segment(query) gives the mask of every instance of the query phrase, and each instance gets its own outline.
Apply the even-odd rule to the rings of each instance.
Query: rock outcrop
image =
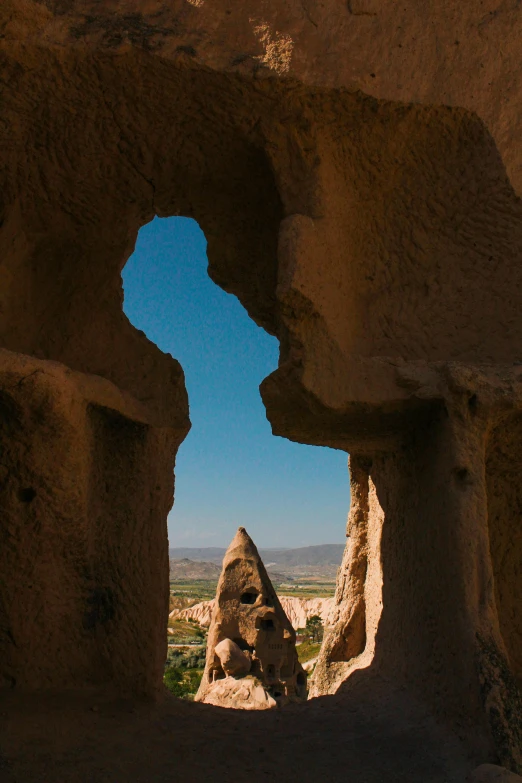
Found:
[[[205,703],[218,707],[247,710],[267,710],[277,708],[277,702],[259,681],[253,678],[236,679],[232,677],[226,677],[225,679],[217,680],[207,692],[204,699]]]
[[[329,625],[329,619],[334,603],[334,598],[312,598],[304,599],[291,596],[280,596],[281,604],[294,629],[304,628],[309,618],[316,615],[320,617],[325,626]]]
[[[200,602],[183,609],[175,609],[169,613],[169,618],[172,620],[193,620],[203,627],[208,627],[211,622],[215,602],[214,598],[213,600]]]
[[[334,605],[334,598],[311,598],[307,599],[284,595],[278,597],[284,612],[295,630],[305,627],[307,619],[315,615],[320,616],[324,625],[328,625],[330,614]],[[199,602],[190,607],[179,610],[173,610],[169,615],[170,619],[193,620],[204,627],[210,625],[214,604],[214,599],[210,601]]]
[[[298,660],[295,643],[295,633],[274,590],[257,550],[244,528],[240,526],[223,560],[223,568],[217,588],[207,646],[206,665],[196,700],[220,706],[241,709],[268,709],[293,701],[305,701],[307,696],[306,674]]]

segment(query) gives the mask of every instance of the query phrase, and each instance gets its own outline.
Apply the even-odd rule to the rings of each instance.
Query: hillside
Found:
[[[182,582],[202,581],[217,582],[221,571],[221,566],[209,561],[193,561],[186,558],[179,560],[170,558],[170,579],[173,581]],[[271,569],[267,569],[271,580],[275,585],[288,580],[292,581],[292,577],[287,574],[280,573]]]
[[[220,566],[215,563],[206,561],[194,561],[187,558],[179,559],[170,558],[170,578],[173,580],[218,580],[221,570]]]
[[[292,549],[261,549],[260,553],[266,565],[275,564],[282,566],[292,566],[341,565],[345,544],[328,544]]]
[[[260,554],[266,566],[270,565],[291,566],[340,566],[344,549],[344,544],[326,544],[299,548],[259,549]],[[176,560],[188,559],[195,562],[202,561],[221,565],[226,549],[213,547],[205,548],[173,548],[169,550],[170,557]]]

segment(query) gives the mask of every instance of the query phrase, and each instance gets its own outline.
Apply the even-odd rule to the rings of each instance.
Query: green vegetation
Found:
[[[206,631],[199,626],[196,622],[189,620],[168,620],[168,644],[204,644],[206,636]]]
[[[170,667],[184,669],[203,669],[205,664],[206,651],[206,647],[194,648],[184,647],[182,648],[169,648],[167,655],[166,668]]]
[[[323,624],[319,615],[313,615],[307,619],[306,626],[304,629],[299,629],[297,633],[303,640],[297,647],[298,657],[301,664],[317,657],[320,650],[324,632]]]
[[[185,605],[190,605],[201,601],[212,600],[215,596],[217,584],[217,579],[210,580],[170,580],[170,590],[171,598],[177,598],[186,601]],[[185,599],[191,599],[188,601]]]
[[[302,664],[318,656],[321,647],[321,643],[317,642],[313,642],[309,640],[305,640],[300,644],[296,647],[298,653],[298,657],[301,664]]]
[[[306,624],[305,630],[309,638],[313,642],[321,642],[323,637],[323,625],[320,615],[313,615],[307,619]]]
[[[170,602],[171,610],[175,608],[181,609],[203,601],[212,600],[215,596],[217,584],[217,580],[170,580]],[[335,592],[335,579],[316,578],[303,576],[293,577],[291,581],[278,582],[278,580],[274,580],[274,585],[279,596],[283,595],[307,599],[316,597],[325,598],[332,597]]]
[[[188,700],[193,700],[200,683],[205,663],[206,648],[191,649],[190,647],[169,649],[164,676],[164,684],[173,695]]]
[[[188,700],[193,700],[197,692],[203,673],[201,670],[187,670],[170,667],[165,671],[164,678],[164,683],[167,688],[174,696]]]
[[[295,585],[285,582],[276,587],[277,595],[294,597],[306,599],[313,598],[327,598],[332,597],[335,593],[335,582],[322,582],[303,579],[298,581]]]

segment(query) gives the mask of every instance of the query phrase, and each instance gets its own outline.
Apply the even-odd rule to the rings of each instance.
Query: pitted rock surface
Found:
[[[221,706],[250,709],[266,709],[266,707],[307,700],[307,676],[298,659],[295,643],[295,631],[284,612],[254,543],[244,529],[240,526],[225,555],[222,571],[217,588],[212,619],[208,635],[206,665],[196,700],[217,705],[222,696]],[[266,693],[261,699],[259,689]],[[235,677],[238,682],[237,687],[233,681]]]

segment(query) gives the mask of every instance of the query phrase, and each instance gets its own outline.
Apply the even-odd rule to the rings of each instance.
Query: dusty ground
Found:
[[[424,715],[420,707],[381,683],[380,718],[367,718],[371,706],[358,697],[353,700],[357,707],[349,708],[336,697],[325,697],[279,713],[247,714],[178,700],[167,696],[158,706],[114,700],[101,701],[97,697],[48,695],[37,698],[10,693],[0,697],[1,727],[0,781],[9,783],[154,783],[242,781],[266,781],[344,783],[464,783],[468,771],[475,767],[478,759],[470,759],[457,739]]]

